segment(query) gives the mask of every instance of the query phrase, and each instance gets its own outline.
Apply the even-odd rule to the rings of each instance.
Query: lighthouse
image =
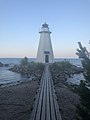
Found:
[[[42,26],[41,31],[38,33],[40,33],[40,37],[38,49],[36,62],[43,63],[53,63],[54,62],[54,58],[52,46],[51,39],[50,35],[51,33],[49,29],[48,24],[44,23]]]

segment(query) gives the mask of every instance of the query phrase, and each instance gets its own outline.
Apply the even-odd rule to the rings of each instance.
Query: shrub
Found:
[[[28,59],[29,58],[25,57],[21,60],[21,66],[26,66],[30,63],[28,63]]]

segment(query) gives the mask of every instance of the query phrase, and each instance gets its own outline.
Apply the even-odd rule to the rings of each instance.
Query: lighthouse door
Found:
[[[45,63],[49,63],[49,55],[45,55]]]

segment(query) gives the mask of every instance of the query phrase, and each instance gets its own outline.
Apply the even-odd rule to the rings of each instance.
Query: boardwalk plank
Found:
[[[41,118],[40,119],[41,115],[42,107],[43,93],[44,91],[44,87],[45,79],[42,84],[42,86],[40,96],[38,105],[36,117],[36,120],[40,120]]]
[[[52,96],[51,85],[50,86],[50,102],[51,114],[51,120],[56,120],[55,115],[54,105]],[[50,85],[50,81],[49,79],[49,83]]]
[[[44,71],[41,79],[41,83],[38,91],[37,97],[34,104],[34,108],[32,112],[31,119],[32,120],[36,120],[38,107],[40,98],[41,92],[42,88],[43,90],[43,84],[44,86],[43,82],[45,81],[43,79]]]
[[[55,96],[55,91],[52,78],[49,68],[48,64],[47,66],[46,64],[45,69],[42,76],[40,85],[36,100],[35,101],[34,107],[32,113],[31,120],[62,120],[61,117],[58,104],[57,101],[56,94]]]
[[[46,82],[45,80],[44,91],[43,100],[42,109],[41,120],[45,120],[46,112],[46,105],[45,107],[46,103]]]
[[[47,95],[46,98],[47,98],[46,111],[47,111],[47,114],[46,114],[46,120],[50,120],[49,86],[48,86],[48,75],[47,75],[46,81],[47,81],[47,89],[46,89],[47,93],[46,92]],[[47,73],[48,74],[48,73]]]

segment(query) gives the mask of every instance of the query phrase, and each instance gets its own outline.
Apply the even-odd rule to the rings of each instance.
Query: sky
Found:
[[[45,22],[48,24],[51,31],[52,32],[51,37],[52,44],[54,53],[55,58],[68,57],[70,58],[77,57],[75,53],[76,53],[76,49],[78,48],[78,43],[76,42],[80,41],[84,47],[85,45],[90,52],[90,46],[89,42],[90,38],[90,0],[0,0],[0,58],[24,57],[25,56],[32,58],[36,57],[39,41],[40,36],[39,32],[43,23]]]

